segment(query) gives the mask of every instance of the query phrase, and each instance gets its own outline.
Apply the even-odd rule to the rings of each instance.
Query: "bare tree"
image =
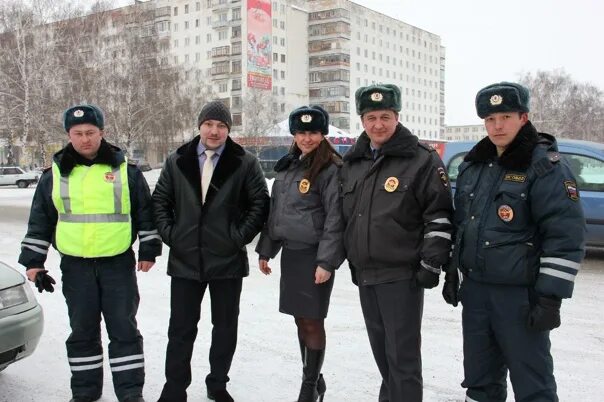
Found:
[[[528,73],[521,76],[520,82],[529,88],[531,93],[531,120],[539,130],[568,138],[601,141],[601,134],[604,130],[604,92],[590,83],[578,83],[562,69],[553,71],[538,71],[534,74]]]

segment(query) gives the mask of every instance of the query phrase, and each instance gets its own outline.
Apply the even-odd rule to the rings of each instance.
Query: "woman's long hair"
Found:
[[[341,155],[336,151],[328,140],[324,137],[317,148],[303,158],[306,163],[307,169],[304,174],[304,178],[308,179],[312,183],[323,169],[329,166],[329,164],[333,163],[340,167],[343,163]],[[301,150],[299,149],[294,141],[290,149],[290,153],[296,156],[301,155]]]

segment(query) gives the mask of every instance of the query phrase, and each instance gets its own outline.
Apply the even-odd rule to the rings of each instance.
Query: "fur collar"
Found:
[[[206,199],[206,204],[209,203],[216,193],[224,183],[238,168],[241,164],[245,151],[240,145],[236,143],[229,137],[227,138],[224,149],[214,170]],[[178,156],[176,160],[176,164],[186,179],[196,190],[201,202],[201,176],[197,149],[200,139],[199,134],[189,142],[178,148],[176,152]]]
[[[417,153],[418,145],[418,138],[414,135],[405,127],[400,123],[398,123],[394,135],[380,148],[380,153],[385,156],[406,157],[412,157]],[[356,142],[344,156],[344,161],[350,161],[357,159],[367,158],[371,159],[370,139],[364,130]]]
[[[540,141],[540,135],[529,120],[520,130],[517,136],[499,158],[498,163],[506,169],[526,171],[531,163],[533,150]],[[495,145],[491,142],[489,138],[485,137],[473,147],[471,151],[465,156],[464,160],[470,162],[484,162],[497,160],[497,154]]]
[[[65,147],[54,155],[54,160],[58,165],[62,176],[68,176],[76,165],[81,165],[90,166],[94,164],[105,164],[113,167],[117,167],[125,161],[125,157],[123,151],[119,148],[102,139],[100,147],[97,156],[92,160],[83,157],[76,151],[71,143],[70,143]]]

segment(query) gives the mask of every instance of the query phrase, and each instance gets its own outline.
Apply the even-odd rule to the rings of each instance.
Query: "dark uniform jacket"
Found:
[[[300,160],[298,156],[287,154],[274,166],[277,173],[272,189],[270,213],[267,226],[263,231],[256,250],[260,256],[274,258],[282,245],[294,248],[306,248],[318,245],[316,264],[329,271],[337,269],[344,259],[344,253],[342,241],[343,229],[343,223],[341,215],[341,202],[339,190],[338,167],[334,162],[320,172],[306,193],[300,192],[300,183],[303,179],[307,166],[306,160]]]
[[[452,213],[452,199],[447,177],[442,162],[434,150],[418,142],[418,138],[399,123],[393,136],[381,149],[377,160],[373,160],[368,135],[363,132],[355,144],[345,156],[341,174],[344,218],[346,225],[344,239],[346,254],[359,285],[383,283],[395,280],[410,279],[420,267],[420,262],[438,270],[448,262],[453,227],[450,221]]]
[[[457,229],[456,241],[451,267],[460,269],[464,274],[477,281],[494,284],[533,286],[540,295],[562,298],[571,297],[575,277],[578,272],[584,252],[584,238],[585,224],[575,180],[568,166],[559,160],[555,138],[547,134],[539,134],[529,121],[521,130],[505,152],[498,159],[495,147],[488,138],[483,139],[470,152],[460,166],[455,197],[455,222]]]
[[[43,268],[47,255],[48,249],[51,243],[56,248],[54,240],[55,230],[58,220],[58,214],[52,200],[53,178],[52,169],[48,168],[43,173],[37,186],[32,202],[27,233],[22,243],[22,251],[18,262],[28,268]],[[139,235],[139,261],[155,261],[155,257],[161,254],[162,245],[153,220],[151,196],[147,183],[139,168],[131,164],[127,164],[128,184],[130,195],[132,231],[132,243]],[[118,148],[102,140],[97,157],[91,161],[78,154],[70,143],[52,157],[60,170],[62,176],[68,176],[76,165],[106,164],[115,167],[121,166],[125,159],[123,152]]]
[[[200,137],[196,136],[193,140],[183,145],[166,160],[153,194],[154,214],[161,237],[170,248],[168,267],[168,274],[175,277],[204,281],[231,278],[242,278],[250,273],[245,245],[252,241],[263,226],[268,212],[269,197],[265,179],[257,159],[229,138],[214,170],[205,203],[202,207],[200,170],[197,151]]]

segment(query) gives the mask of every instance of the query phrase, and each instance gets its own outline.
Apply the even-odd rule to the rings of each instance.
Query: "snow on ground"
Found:
[[[238,346],[230,374],[229,390],[238,402],[294,401],[299,389],[301,366],[293,317],[278,313],[279,271],[278,260],[272,261],[273,274],[267,277],[259,272],[253,243],[247,247],[250,258],[250,276],[245,279],[242,296]],[[604,275],[600,270],[586,269],[577,278],[574,299],[563,302],[562,327],[552,333],[553,351],[560,401],[600,402],[604,393],[604,347],[604,331],[601,309],[604,304]],[[376,401],[381,380],[368,343],[356,288],[350,281],[349,269],[345,263],[337,273],[326,325],[328,344],[323,372],[327,383],[327,400],[333,402],[363,402]],[[69,380],[70,376],[64,344],[69,332],[67,313],[61,290],[58,254],[54,250],[49,253],[47,267],[58,282],[55,293],[36,294],[45,311],[45,330],[37,350],[32,356],[10,366],[0,374],[0,402],[67,402],[70,398]],[[425,389],[424,400],[428,402],[455,402],[464,400],[464,391],[459,385],[463,378],[462,363],[461,308],[453,308],[442,301],[440,287],[426,292],[423,326],[423,370]],[[139,328],[145,339],[146,381],[144,396],[150,402],[158,399],[164,380],[163,372],[169,313],[169,277],[165,274],[168,252],[167,247],[151,272],[138,274],[141,302],[138,316]],[[192,363],[193,382],[188,391],[190,402],[206,401],[204,379],[208,369],[208,352],[211,328],[208,296],[203,303],[202,317]],[[22,223],[0,217],[0,260],[22,269],[17,263],[20,242],[26,231],[26,220]],[[0,189],[0,205],[28,206],[32,193],[29,189]],[[102,402],[115,401],[105,352],[105,384]],[[159,171],[146,172],[150,184],[156,180]],[[508,401],[513,401],[513,394],[510,388]],[[104,335],[104,344],[107,351],[107,339]],[[601,261],[589,266],[601,265]]]

